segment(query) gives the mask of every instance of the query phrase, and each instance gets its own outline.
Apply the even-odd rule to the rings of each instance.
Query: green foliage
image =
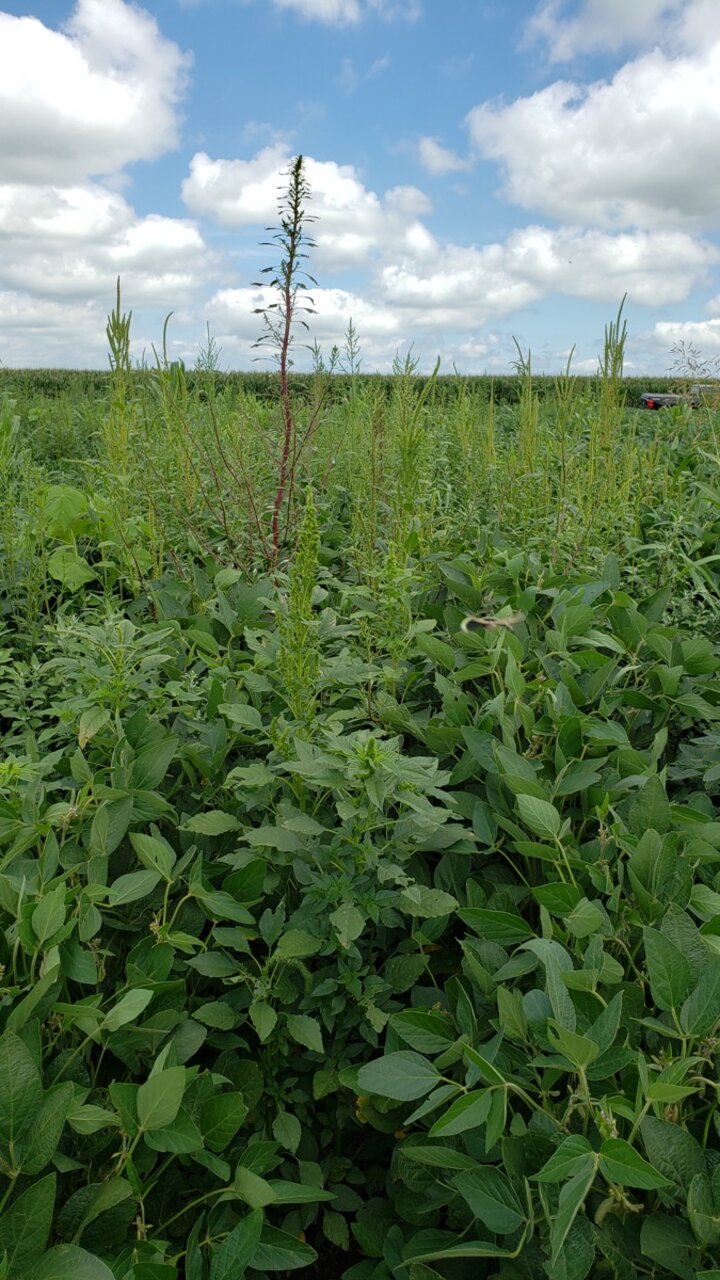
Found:
[[[259,394],[207,368],[128,370],[118,298],[116,363],[107,403],[101,385],[75,384],[127,437],[100,435],[64,460],[47,423],[33,436],[24,381],[5,408],[0,626],[0,1275],[25,1280],[265,1277],[294,1271],[359,1280],[507,1280],[711,1276],[720,1270],[720,1154],[717,1051],[720,1040],[720,825],[716,808],[720,719],[717,462],[711,412],[635,420],[623,401],[621,320],[613,326],[594,394],[566,374],[548,389],[522,363],[517,406],[464,382],[420,381],[401,357],[389,389],[357,372],[357,334],[348,334],[349,383],[338,381],[299,472],[307,495],[292,557],[268,579],[261,527],[278,490],[268,446],[275,428]],[[465,613],[522,615],[514,627],[462,632]]]

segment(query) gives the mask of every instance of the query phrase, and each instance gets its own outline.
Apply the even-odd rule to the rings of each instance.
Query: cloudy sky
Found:
[[[170,310],[169,351],[193,364],[209,324],[226,368],[251,368],[259,318],[253,311],[269,298],[252,283],[273,259],[262,246],[289,160],[302,152],[312,192],[314,304],[309,340],[341,345],[350,317],[359,335],[364,369],[386,369],[410,348],[423,369],[440,356],[445,371],[509,371],[516,337],[538,371],[556,372],[575,343],[577,371],[593,370],[605,325],[627,292],[628,372],[665,374],[673,363],[672,346],[682,340],[709,358],[720,354],[720,0],[147,0],[0,0],[0,362],[6,366],[105,366],[105,321],[120,274],[125,305],[133,311],[134,355],[152,354]],[[310,360],[299,344],[297,367]]]

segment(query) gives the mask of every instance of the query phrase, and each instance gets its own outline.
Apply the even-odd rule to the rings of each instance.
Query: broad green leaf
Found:
[[[63,1244],[50,1249],[33,1269],[29,1280],[114,1280],[113,1273],[98,1257],[75,1245]]]
[[[164,840],[142,833],[130,832],[130,841],[140,861],[148,870],[157,872],[165,881],[171,881],[175,859],[175,854]]]
[[[39,902],[32,914],[31,921],[33,930],[40,946],[44,946],[58,931],[65,922],[66,914],[65,898],[66,894],[65,885],[61,884],[46,894]]]
[[[507,1079],[494,1065],[488,1058],[469,1045],[463,1045],[463,1053],[465,1058],[475,1066],[486,1084],[503,1086],[507,1085]]]
[[[365,927],[366,920],[359,910],[350,903],[344,903],[329,915],[329,920],[336,932],[341,946],[348,948],[360,935]]]
[[[276,1194],[269,1182],[251,1170],[238,1164],[233,1183],[233,1190],[236,1195],[253,1210],[260,1210],[276,1201]]]
[[[400,1101],[411,1101],[424,1096],[434,1088],[440,1079],[439,1071],[426,1059],[413,1051],[397,1051],[360,1067],[357,1077],[359,1088],[378,1095]]]
[[[217,1093],[202,1105],[200,1120],[203,1138],[206,1144],[212,1151],[221,1152],[234,1137],[247,1116],[248,1110],[241,1093],[237,1092]]]
[[[280,1106],[273,1122],[272,1128],[273,1136],[280,1146],[295,1154],[300,1144],[302,1137],[302,1127],[298,1118],[293,1114]]]
[[[44,1254],[52,1223],[55,1200],[57,1175],[52,1173],[31,1184],[17,1199],[4,1209],[0,1219],[0,1258],[6,1253],[10,1277],[35,1258]]]
[[[713,1031],[720,1021],[720,957],[713,956],[701,973],[697,985],[682,1006],[680,1013],[680,1022],[684,1031],[693,1035],[703,1037]]]
[[[282,1272],[306,1268],[317,1260],[317,1254],[310,1246],[298,1240],[296,1236],[282,1230],[266,1225],[262,1231],[261,1239],[254,1253],[252,1265],[254,1270],[263,1271],[277,1271]],[[211,1272],[211,1280],[215,1279]]]
[[[486,1165],[471,1171],[461,1171],[451,1181],[470,1208],[474,1215],[493,1233],[509,1234],[518,1230],[525,1221],[525,1213],[509,1181],[503,1172],[492,1165]]]
[[[28,1121],[39,1109],[43,1094],[41,1078],[32,1056],[22,1039],[12,1031],[6,1031],[0,1038],[0,1138],[4,1145],[14,1142]]]
[[[486,1123],[492,1104],[492,1089],[486,1089],[470,1092],[457,1099],[433,1125],[429,1132],[430,1137],[454,1136],[477,1128]]]
[[[552,882],[535,887],[532,891],[533,896],[538,903],[543,906],[553,915],[565,917],[576,907],[582,896],[580,891],[576,886],[558,882]]]
[[[502,911],[495,911],[482,908],[466,908],[458,911],[458,915],[463,922],[469,925],[478,936],[498,942],[502,945],[511,945],[523,942],[533,937],[533,931],[520,916]]]
[[[457,899],[446,892],[419,884],[415,884],[403,890],[399,897],[398,904],[401,910],[410,915],[420,918],[436,918],[451,914],[459,905]]]
[[[645,926],[643,933],[645,956],[653,999],[660,1010],[667,1010],[679,1007],[687,995],[691,985],[690,966],[682,953],[661,931]]]
[[[187,1072],[184,1066],[173,1066],[150,1076],[146,1082],[139,1086],[137,1094],[137,1113],[141,1127],[147,1131],[162,1129],[173,1122],[179,1110],[186,1084]]]
[[[196,888],[195,895],[211,915],[220,921],[227,920],[242,924],[254,924],[253,917],[246,907],[242,905],[229,893],[221,890],[213,891]]]
[[[193,1017],[199,1022],[207,1026],[223,1030],[232,1030],[240,1020],[241,1015],[224,1000],[207,1002],[193,1011]]]
[[[191,832],[208,836],[217,836],[241,829],[242,824],[236,817],[219,810],[210,810],[192,817],[183,824],[183,829]]]
[[[263,1219],[262,1211],[256,1210],[246,1216],[228,1235],[225,1240],[215,1246],[212,1252],[210,1267],[210,1280],[242,1280],[249,1265],[253,1259],[259,1242]]]
[[[305,958],[315,955],[321,948],[322,944],[321,940],[300,929],[289,929],[281,936],[276,946],[274,955],[276,959],[289,958]]]
[[[657,1189],[670,1185],[669,1180],[659,1173],[623,1139],[608,1139],[602,1143],[600,1150],[600,1167],[603,1174],[609,1181],[631,1187],[649,1190]]]
[[[573,1135],[563,1140],[539,1173],[533,1175],[534,1180],[543,1183],[554,1183],[563,1182],[586,1170],[595,1163],[595,1154],[591,1145],[587,1139],[579,1135]]]
[[[544,839],[553,839],[558,837],[562,824],[562,818],[556,807],[547,801],[539,799],[534,796],[520,794],[516,798],[516,803],[523,824],[535,834]]]
[[[552,1224],[550,1241],[551,1245],[552,1263],[555,1264],[575,1218],[581,1207],[584,1203],[596,1176],[596,1161],[594,1157],[587,1167],[581,1169],[560,1189],[557,1214]]]
[[[124,995],[113,1008],[105,1016],[100,1024],[100,1030],[112,1032],[133,1021],[140,1015],[152,1000],[153,992],[145,988],[135,988]]]
[[[149,896],[161,881],[159,872],[147,870],[124,874],[117,878],[108,889],[108,899],[111,906],[115,907],[137,901]]]
[[[682,1280],[697,1280],[697,1270],[698,1254],[694,1237],[688,1225],[678,1217],[662,1213],[658,1213],[644,1217],[641,1228],[640,1246],[644,1256],[657,1263]]]
[[[513,1258],[515,1253],[491,1242],[471,1238],[458,1241],[458,1233],[432,1229],[424,1229],[414,1233],[402,1253],[405,1262],[419,1264],[432,1261],[483,1258]],[[412,1266],[410,1266],[410,1277],[414,1280]]]
[[[582,898],[568,915],[565,920],[566,929],[575,937],[581,939],[591,936],[607,925],[607,918],[605,914],[597,904],[590,901],[586,898]]]
[[[275,1192],[275,1204],[310,1204],[331,1201],[337,1198],[334,1193],[316,1186],[292,1182],[280,1179],[272,1179],[268,1184]]]
[[[596,1043],[588,1037],[579,1035],[556,1023],[555,1026],[548,1024],[547,1035],[549,1043],[571,1063],[581,1069],[587,1067],[599,1057],[600,1051]]]
[[[706,1174],[698,1174],[693,1178],[688,1192],[687,1209],[690,1222],[699,1242],[706,1247],[714,1248],[720,1245],[720,1206],[716,1200],[716,1177],[712,1181]]]
[[[657,776],[651,776],[647,780],[631,806],[628,822],[631,831],[638,836],[642,836],[649,828],[661,834],[669,831],[672,823],[670,807],[663,784]]]
[[[654,1168],[687,1193],[693,1177],[698,1173],[706,1173],[706,1164],[703,1151],[696,1139],[681,1126],[648,1115],[641,1124],[641,1132],[647,1156]]]
[[[86,710],[81,714],[78,726],[78,740],[81,751],[87,744],[111,719],[111,713],[109,709],[102,707],[96,706]]]
[[[277,1015],[274,1009],[266,1001],[254,1001],[249,1008],[250,1018],[261,1042],[267,1041],[272,1033],[277,1022]]]
[[[121,1177],[112,1177],[108,1181],[96,1184],[93,1190],[93,1195],[75,1232],[72,1243],[77,1244],[87,1226],[104,1213],[133,1196],[133,1190],[128,1181]]]
[[[18,1146],[17,1158],[24,1174],[34,1175],[42,1171],[54,1155],[60,1140],[74,1093],[73,1085],[66,1082],[51,1087],[46,1093],[28,1128],[23,1132],[22,1139]]]
[[[406,1144],[399,1149],[402,1157],[423,1165],[445,1169],[466,1170],[476,1170],[478,1160],[464,1153],[442,1145],[416,1145]]]
[[[437,1054],[446,1051],[456,1038],[452,1024],[448,1018],[440,1013],[421,1010],[409,1009],[390,1017],[390,1025],[404,1041],[421,1054]]]
[[[77,591],[97,576],[83,557],[69,547],[59,547],[48,557],[47,568],[50,576],[73,592]]]
[[[287,1014],[286,1019],[286,1025],[292,1039],[314,1052],[323,1054],[324,1050],[322,1032],[319,1022],[315,1018],[302,1014]]]

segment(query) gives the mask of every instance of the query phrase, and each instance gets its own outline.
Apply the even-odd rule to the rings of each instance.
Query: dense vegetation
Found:
[[[277,397],[206,367],[192,375],[161,360],[141,374],[130,371],[119,305],[111,329],[113,371],[96,383],[4,372],[0,435],[0,1204],[0,1275],[12,1280],[233,1280],[292,1272],[357,1280],[502,1280],[720,1276],[720,825],[715,806],[720,738],[718,422],[709,409],[643,414],[626,404],[620,330],[612,325],[597,379],[545,382],[542,400],[523,361],[507,395],[482,382],[417,378],[409,359],[387,380],[317,371],[293,392],[294,434],[277,549],[270,537],[283,426]],[[522,612],[516,627],[462,633],[465,614]]]

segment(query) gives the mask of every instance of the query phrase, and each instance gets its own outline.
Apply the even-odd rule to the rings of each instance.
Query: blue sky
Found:
[[[314,302],[310,336],[326,351],[342,340],[350,317],[359,333],[364,369],[387,369],[410,348],[423,369],[441,357],[443,370],[509,372],[517,339],[538,371],[557,372],[575,343],[577,371],[593,371],[605,326],[627,292],[628,372],[667,373],[679,342],[711,361],[720,354],[720,20],[719,0],[207,0],[160,0],[142,5],[120,0],[0,0],[0,360],[4,365],[102,366],[106,363],[105,320],[120,273],[125,304],[133,310],[134,355],[150,354],[170,310],[170,353],[193,364],[209,324],[226,368],[251,368],[259,323],[253,309],[269,299],[252,284],[269,258],[259,244],[274,217],[278,185],[293,154],[303,153],[312,190]],[[307,365],[310,354],[298,344],[297,366]]]

